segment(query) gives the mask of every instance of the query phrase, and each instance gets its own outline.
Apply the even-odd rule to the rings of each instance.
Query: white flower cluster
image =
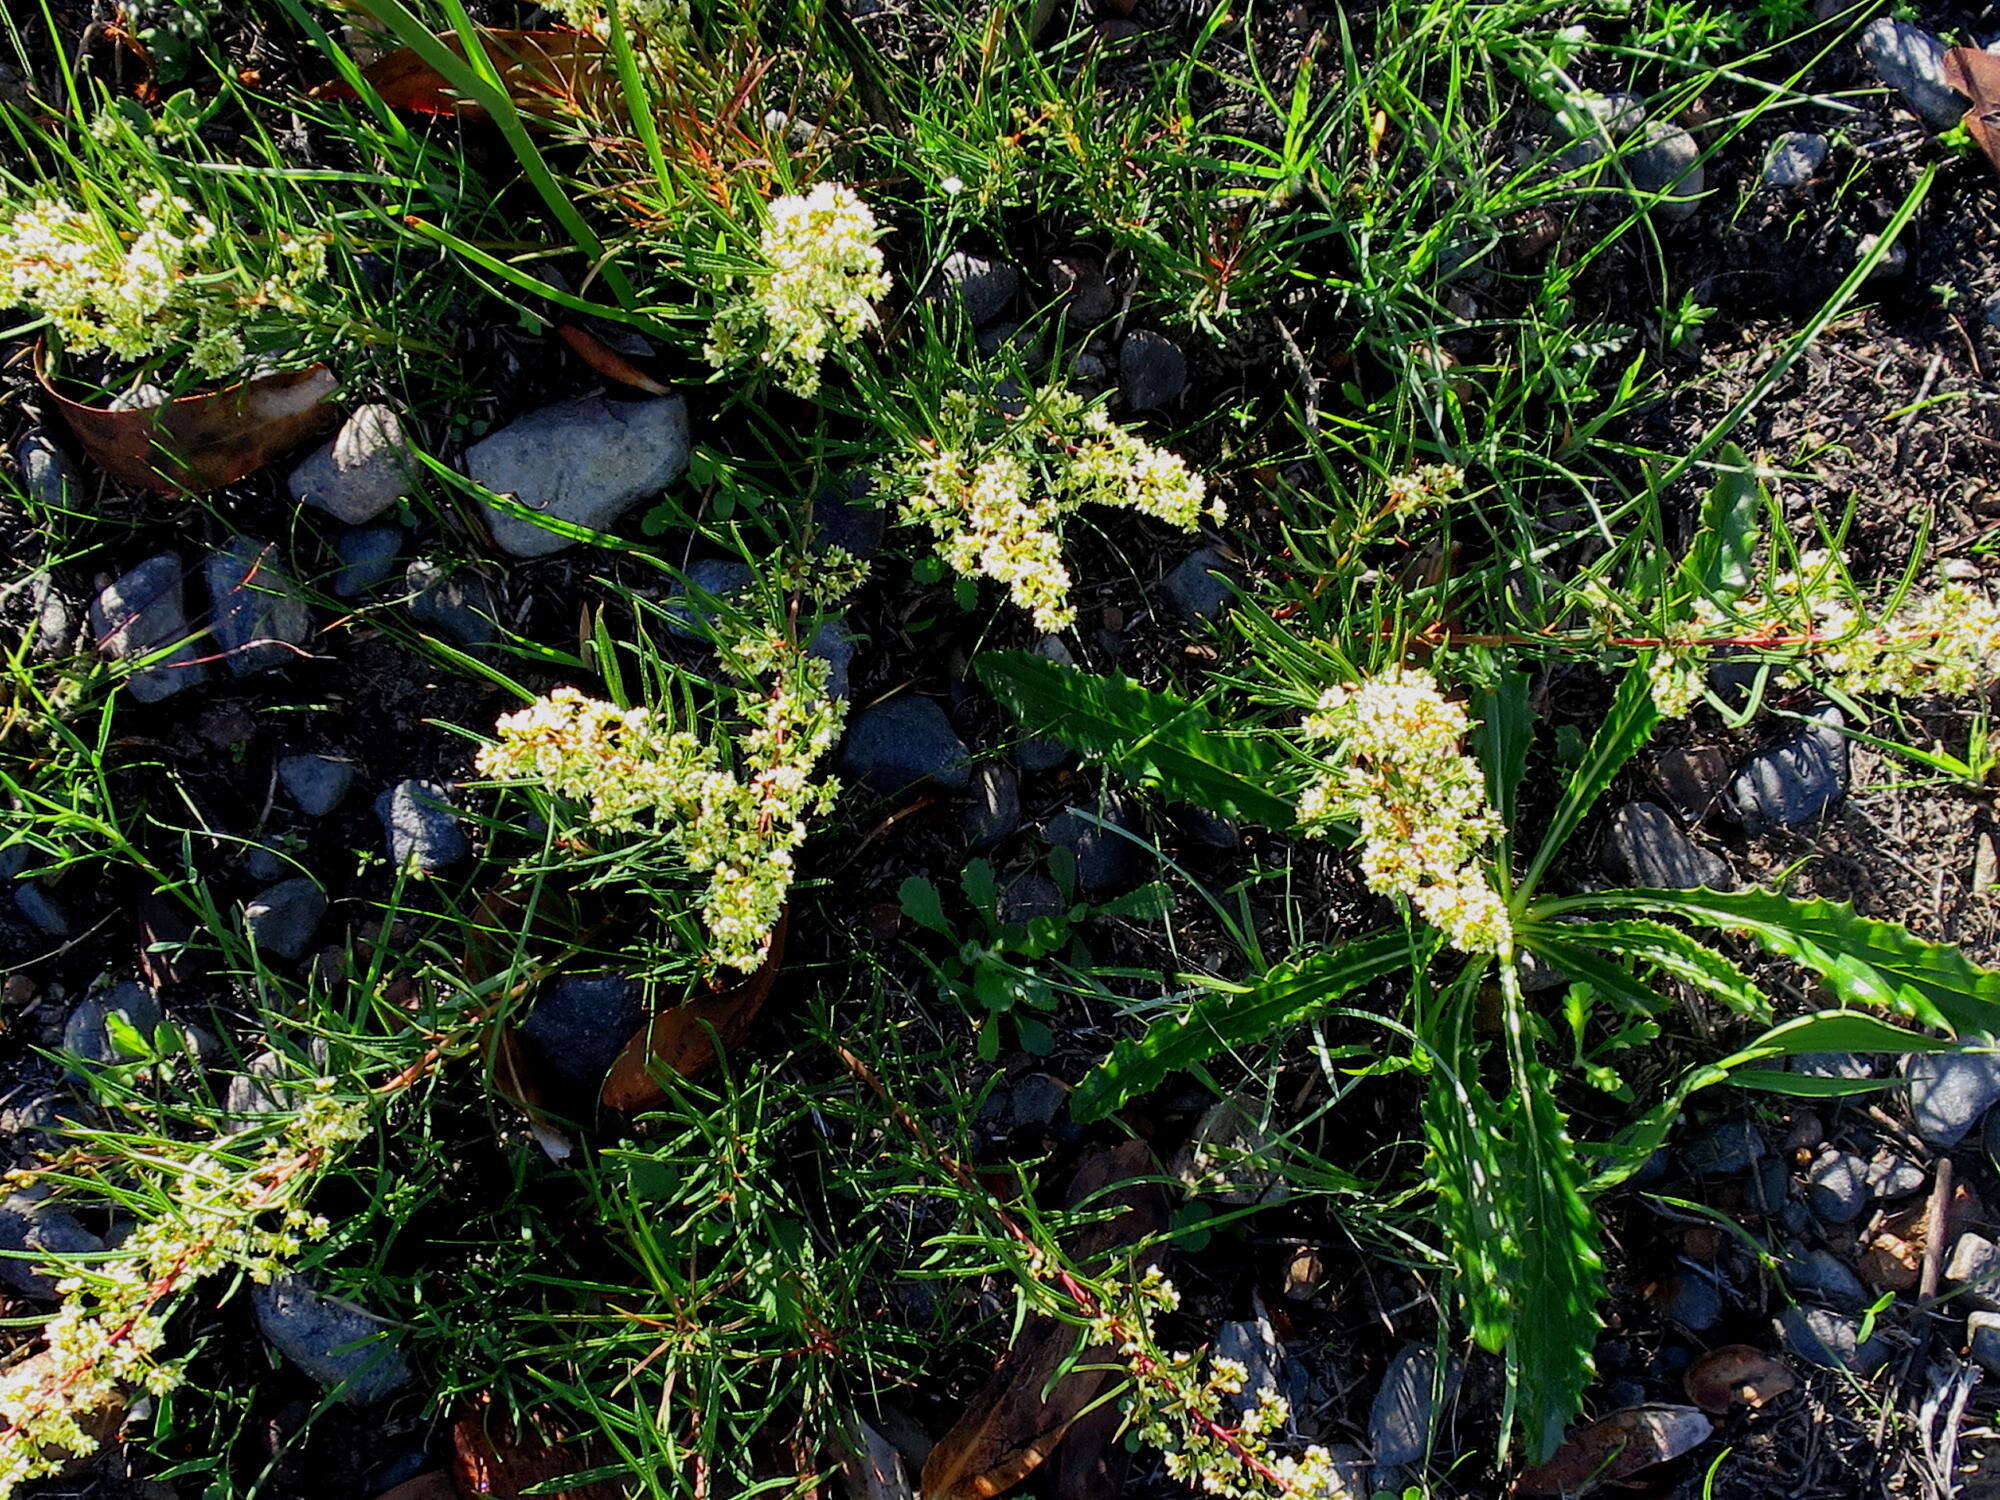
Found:
[[[1005,586],[1014,604],[1031,612],[1037,629],[1051,634],[1073,625],[1076,613],[1069,599],[1071,576],[1063,560],[1060,526],[1063,516],[1087,503],[1132,509],[1188,531],[1225,515],[1221,501],[1208,501],[1204,482],[1181,460],[1062,393],[1046,393],[983,456],[945,445],[916,462],[913,487],[898,509],[902,523],[926,525],[938,540],[941,558],[962,577],[988,577]]]
[[[722,307],[712,325],[704,357],[720,369],[747,357],[773,369],[782,386],[807,398],[819,390],[821,365],[829,347],[850,342],[876,322],[875,300],[888,292],[891,283],[878,242],[882,233],[870,207],[847,185],[826,181],[805,194],[780,197],[769,205],[769,219],[758,244],[765,265]]]
[[[615,3],[627,31],[642,37],[665,37],[685,30],[691,21],[687,0],[542,0],[543,5],[571,27],[597,35],[609,33],[608,10]]]
[[[1298,815],[1309,833],[1337,820],[1353,819],[1361,834],[1360,868],[1371,890],[1404,898],[1455,947],[1466,952],[1501,952],[1511,944],[1511,917],[1485,871],[1491,843],[1504,830],[1487,799],[1482,769],[1461,747],[1472,724],[1462,706],[1447,699],[1429,672],[1401,667],[1352,685],[1327,688],[1301,728],[1308,741],[1333,745],[1333,760],[1299,800]]]
[[[290,1129],[248,1169],[205,1151],[173,1166],[172,1213],[140,1224],[108,1259],[80,1266],[56,1285],[65,1300],[42,1328],[43,1347],[0,1375],[0,1500],[24,1484],[60,1472],[72,1459],[94,1453],[131,1390],[164,1394],[178,1383],[179,1371],[161,1360],[169,1299],[195,1281],[222,1270],[241,1270],[261,1284],[280,1274],[306,1241],[324,1237],[330,1226],[300,1203],[312,1170],[368,1131],[361,1107],[321,1093],[309,1096]]]
[[[1446,502],[1462,491],[1466,477],[1463,469],[1455,465],[1440,463],[1423,465],[1414,470],[1392,476],[1387,480],[1385,508],[1392,515],[1407,516]]]
[[[814,770],[838,737],[846,706],[827,697],[827,664],[783,643],[772,643],[764,653],[778,680],[759,702],[737,748],[742,774],[725,765],[720,750],[688,731],[671,729],[647,708],[621,709],[565,687],[498,721],[495,742],[479,753],[477,768],[495,779],[536,781],[556,795],[586,804],[595,823],[611,832],[654,827],[669,836],[691,869],[709,876],[701,907],[716,963],[749,972],[762,962],[794,877],[794,852],[807,835],[807,818],[830,807],[840,787],[836,780],[813,783]]]
[[[1109,1284],[1104,1308],[1090,1322],[1099,1342],[1115,1348],[1133,1376],[1123,1409],[1140,1439],[1161,1453],[1169,1475],[1207,1494],[1240,1500],[1263,1500],[1275,1494],[1310,1500],[1360,1500],[1345,1487],[1327,1450],[1315,1444],[1296,1457],[1274,1454],[1272,1444],[1283,1437],[1291,1418],[1289,1402],[1272,1387],[1260,1388],[1248,1402],[1234,1402],[1241,1412],[1232,1425],[1223,1398],[1242,1395],[1249,1373],[1239,1360],[1211,1357],[1204,1377],[1199,1354],[1161,1351],[1153,1324],[1158,1314],[1178,1307],[1179,1291],[1153,1266],[1130,1288]],[[1130,1314],[1115,1310],[1123,1302],[1135,1310]]]
[[[60,200],[40,199],[14,213],[0,229],[0,301],[45,313],[72,355],[101,351],[128,362],[186,346],[190,366],[204,377],[231,373],[245,362],[244,325],[261,307],[296,308],[298,287],[325,274],[325,245],[317,240],[289,239],[278,247],[276,272],[255,286],[205,256],[215,246],[217,227],[184,199],[156,191],[142,195],[134,206],[135,220],[145,226],[128,240],[114,223]]]

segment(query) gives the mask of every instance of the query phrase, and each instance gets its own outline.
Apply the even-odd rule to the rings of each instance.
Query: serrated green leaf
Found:
[[[1754,560],[1769,502],[1768,492],[1748,458],[1732,443],[1719,448],[1716,462],[1728,470],[1720,475],[1704,501],[1699,531],[1682,567],[1683,581],[1690,591],[1727,605],[1741,595],[1755,578]]]
[[[1680,930],[1639,917],[1607,922],[1524,923],[1516,932],[1519,943],[1561,967],[1570,968],[1576,947],[1588,947],[1645,963],[1667,975],[1698,987],[1742,1013],[1759,1017],[1769,1016],[1769,1002],[1749,976],[1724,956]],[[1568,961],[1557,955],[1556,948],[1573,955]]]
[[[919,876],[909,876],[899,885],[899,902],[903,914],[922,927],[948,937],[952,935],[952,930],[943,910],[939,893],[935,885],[929,879]]]
[[[1629,759],[1647,742],[1660,717],[1651,697],[1648,656],[1638,658],[1620,682],[1611,705],[1583,757],[1572,772],[1528,872],[1519,883],[1521,891],[1533,892],[1554,858]]]
[[[1286,762],[1279,745],[1267,738],[1232,731],[1201,706],[1122,678],[1090,674],[1023,652],[986,652],[973,663],[976,675],[1025,728],[1098,759],[1134,783],[1225,816],[1237,816],[1272,828],[1288,828],[1296,821],[1293,803],[1274,789],[1286,781]]]

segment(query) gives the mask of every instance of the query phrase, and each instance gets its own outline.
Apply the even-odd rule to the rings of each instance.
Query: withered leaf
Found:
[[[599,1096],[601,1106],[627,1113],[664,1102],[667,1096],[657,1081],[656,1072],[670,1072],[684,1078],[694,1077],[715,1061],[717,1045],[729,1050],[743,1043],[770,995],[782,961],[789,920],[784,914],[774,928],[767,957],[757,970],[727,988],[694,998],[656,1014],[637,1032],[608,1072]]]
[[[39,350],[35,366],[39,383],[89,456],[115,480],[170,495],[219,489],[261,469],[281,453],[333,428],[339,415],[331,399],[337,381],[325,364],[259,377],[214,391],[181,398],[158,407],[119,411],[85,405],[65,397],[48,379]]]
[[[2000,57],[1977,48],[1953,47],[1945,56],[1943,72],[1946,85],[1973,101],[1962,117],[1962,124],[1996,167],[2000,169]]]
[[[1018,1484],[1047,1458],[1080,1415],[1104,1392],[1114,1372],[1104,1367],[1109,1351],[1086,1349],[1077,1354],[1077,1330],[1052,1318],[1036,1317],[1027,1323],[988,1383],[934,1447],[925,1464],[921,1480],[923,1500],[989,1500]],[[1122,1210],[1081,1230],[1070,1249],[1082,1262],[1165,1229],[1165,1201],[1153,1184],[1135,1181],[1153,1170],[1150,1152],[1142,1141],[1130,1140],[1084,1159],[1070,1185],[1068,1199],[1073,1207],[1096,1202]],[[1067,1374],[1058,1374],[1077,1355]]]
[[[592,333],[571,324],[558,324],[555,331],[578,357],[601,375],[657,396],[672,395],[672,388],[651,375]]]
[[[1695,1407],[1665,1404],[1631,1407],[1574,1431],[1546,1463],[1521,1474],[1517,1489],[1526,1494],[1581,1495],[1692,1451],[1711,1435],[1714,1425]]]
[[[1684,1374],[1684,1386],[1691,1401],[1705,1412],[1720,1414],[1739,1404],[1757,1408],[1796,1388],[1796,1378],[1783,1362],[1752,1346],[1733,1343],[1713,1350],[1697,1359]]]
[[[588,118],[616,101],[620,94],[603,41],[578,31],[481,29],[477,36],[491,61],[505,95],[522,114],[532,119]],[[484,121],[490,115],[483,105],[456,92],[445,78],[413,49],[399,48],[381,55],[361,70],[364,81],[388,105],[421,113]],[[344,81],[333,81],[313,90],[313,98],[354,99],[358,93]],[[462,60],[467,55],[463,39],[455,32],[439,33],[435,40]]]
[[[624,1487],[607,1480],[556,1490],[543,1488],[552,1482],[594,1466],[590,1458],[555,1436],[521,1431],[506,1424],[493,1411],[490,1396],[480,1396],[463,1408],[453,1423],[450,1473],[458,1500],[521,1500],[531,1492],[541,1500],[623,1500]]]

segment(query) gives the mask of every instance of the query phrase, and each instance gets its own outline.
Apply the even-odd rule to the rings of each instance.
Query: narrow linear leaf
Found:
[[[1522,891],[1533,892],[1553,859],[1630,758],[1646,743],[1660,716],[1651,696],[1648,657],[1642,656],[1633,664],[1619,684],[1609,710],[1581,760],[1572,773],[1528,873],[1519,884]]]

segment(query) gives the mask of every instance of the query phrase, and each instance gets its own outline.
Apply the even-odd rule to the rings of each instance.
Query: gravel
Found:
[[[954,301],[962,307],[968,320],[976,327],[998,318],[1013,301],[1020,283],[1020,271],[1011,263],[958,250],[945,258],[926,300],[942,303]]]
[[[238,535],[208,557],[203,569],[212,609],[212,624],[216,642],[234,675],[241,676],[286,665],[295,659],[312,629],[310,613],[300,589],[278,563],[276,549]]]
[[[1819,1153],[1806,1172],[1808,1205],[1819,1219],[1830,1224],[1848,1224],[1860,1217],[1869,1200],[1866,1163],[1853,1153],[1830,1148]]]
[[[1757,1128],[1747,1122],[1723,1121],[1698,1130],[1681,1145],[1680,1154],[1682,1169],[1700,1176],[1735,1176],[1751,1171],[1758,1159],[1768,1154],[1768,1148]]]
[[[1788,1351],[1812,1364],[1829,1369],[1846,1369],[1865,1376],[1877,1371],[1891,1355],[1891,1343],[1878,1332],[1864,1342],[1859,1339],[1860,1319],[1825,1309],[1792,1307],[1782,1311],[1774,1326]]]
[[[610,1067],[645,1020],[642,986],[621,975],[568,975],[547,984],[518,1031],[526,1050],[544,1073],[569,1089],[595,1094]]]
[[[2000,1377],[2000,1313],[1976,1311],[1967,1318],[1967,1334],[1970,1356],[1989,1374]]]
[[[380,1320],[354,1304],[321,1294],[300,1276],[287,1274],[251,1289],[256,1320],[265,1338],[289,1361],[352,1406],[372,1405],[391,1397],[411,1384],[411,1370]]]
[[[1935,35],[1902,21],[1884,17],[1870,22],[1859,38],[1863,56],[1884,84],[1900,93],[1909,107],[1933,129],[1946,130],[1959,121],[1968,103],[1944,82],[1945,45]]]
[[[1093,257],[1081,255],[1058,255],[1049,261],[1049,281],[1058,299],[1059,308],[1073,326],[1093,325],[1106,319],[1116,310],[1117,298],[1105,277],[1102,265]]]
[[[147,559],[102,590],[90,606],[89,629],[100,651],[112,661],[129,661],[151,655],[176,642],[181,643],[162,658],[132,673],[126,680],[127,690],[140,702],[155,702],[202,681],[207,672],[191,642],[183,598],[183,569],[179,558],[169,551]]]
[[[1721,1321],[1724,1309],[1721,1293],[1711,1276],[1685,1269],[1671,1274],[1661,1286],[1659,1305],[1664,1315],[1690,1332],[1699,1333],[1712,1328]]]
[[[1022,820],[1018,779],[1012,768],[997,762],[986,762],[975,768],[960,822],[970,845],[976,849],[988,849],[1018,829]]]
[[[1640,135],[1641,144],[1624,159],[1625,168],[1636,192],[1650,199],[1656,194],[1663,195],[1649,205],[1654,216],[1675,223],[1695,213],[1706,181],[1698,144],[1686,130],[1662,120],[1647,124]]]
[[[38,932],[47,937],[59,939],[67,937],[71,930],[71,924],[62,908],[37,881],[26,881],[12,888],[14,910]]]
[[[844,773],[880,795],[891,795],[921,780],[946,790],[961,791],[971,784],[971,755],[937,703],[927,698],[903,696],[870,706],[852,719],[840,759]]]
[[[1784,1279],[1795,1295],[1841,1313],[1860,1313],[1870,1299],[1862,1283],[1845,1261],[1826,1248],[1816,1248],[1808,1252],[1785,1259],[1780,1265]]]
[[[410,614],[420,626],[437,633],[471,654],[482,655],[497,638],[497,608],[488,584],[479,574],[469,571],[449,572],[431,560],[415,560],[407,566],[404,580]]]
[[[511,496],[532,512],[593,530],[606,531],[635,505],[659,495],[685,470],[690,450],[686,403],[674,396],[630,403],[594,396],[559,403],[527,414],[469,447],[464,460],[467,476],[492,493]],[[572,540],[485,501],[480,508],[496,545],[513,558],[533,558],[555,554],[573,545]]]
[[[386,582],[396,571],[395,565],[404,544],[405,534],[400,526],[385,522],[366,526],[338,529],[330,543],[341,565],[334,573],[330,586],[335,596],[352,599],[368,594]]]
[[[294,501],[314,506],[353,526],[368,522],[410,493],[420,467],[412,452],[398,414],[384,405],[362,405],[346,420],[330,442],[302,462],[291,474],[288,488]]]
[[[1185,355],[1177,344],[1163,335],[1147,330],[1139,330],[1128,335],[1121,344],[1118,353],[1120,386],[1126,405],[1134,411],[1158,410],[1172,406],[1184,394],[1188,384],[1188,371]]]
[[[280,758],[276,766],[280,783],[298,806],[309,816],[322,817],[332,813],[345,798],[355,778],[355,767],[347,761],[321,754],[301,753]]]
[[[1725,796],[1726,805],[1751,835],[1774,828],[1799,826],[1823,816],[1846,794],[1849,773],[1847,740],[1842,730],[1844,718],[1837,708],[1827,704],[1811,717],[1818,721],[1787,743],[1752,758],[1736,773]]]
[[[1236,592],[1236,570],[1219,548],[1204,547],[1191,554],[1164,577],[1163,586],[1177,613],[1187,622],[1196,623],[1214,618],[1222,612]]]
[[[104,1250],[104,1240],[84,1227],[67,1208],[48,1199],[48,1189],[33,1185],[0,1199],[0,1252],[28,1252],[39,1257],[54,1254],[89,1254]],[[50,1302],[60,1300],[55,1282],[65,1273],[59,1269],[54,1277],[37,1268],[40,1261],[0,1255],[0,1281],[23,1295]]]
[[[827,663],[827,695],[834,701],[846,701],[851,695],[852,666],[856,655],[859,639],[849,628],[843,615],[823,621],[807,644],[807,654]]]
[[[1991,1240],[1975,1233],[1965,1232],[1954,1243],[1944,1268],[1943,1280],[1958,1290],[1954,1293],[1972,1306],[1989,1310],[2000,1310],[2000,1248]]]
[[[1793,131],[1781,135],[1773,141],[1767,152],[1761,174],[1763,186],[1786,190],[1795,190],[1805,187],[1826,162],[1830,151],[1830,144],[1826,136],[1809,132]]]
[[[327,910],[327,899],[313,880],[300,876],[278,882],[261,892],[245,907],[244,926],[262,953],[295,960],[310,942]]]
[[[426,875],[448,869],[466,857],[470,847],[450,801],[449,789],[434,780],[408,779],[394,785],[376,798],[375,810],[384,827],[390,863],[399,870],[411,865]]]
[[[887,514],[882,505],[867,502],[871,486],[865,479],[855,479],[822,489],[812,502],[811,516],[813,529],[812,546],[819,551],[837,547],[857,559],[868,560],[879,553],[886,532]]]
[[[69,482],[67,464],[61,449],[50,439],[39,433],[29,433],[16,444],[14,451],[15,462],[22,488],[33,502],[42,507],[58,510],[66,505]]]
[[[1076,860],[1076,883],[1082,892],[1092,894],[1103,893],[1136,880],[1146,867],[1139,846],[1117,829],[1128,827],[1128,815],[1120,802],[1107,798],[1094,809],[1095,817],[1087,817],[1073,807],[1050,819],[1043,832],[1052,847],[1068,850]]]
[[[676,581],[669,591],[669,598],[676,601],[664,606],[669,631],[679,639],[697,642],[709,642],[717,627],[716,614],[709,602],[726,603],[731,596],[748,587],[752,579],[751,569],[742,562],[724,559],[699,559],[686,568],[686,582]]]
[[[106,1066],[131,1060],[129,1055],[113,1043],[106,1019],[115,1014],[143,1037],[151,1038],[166,1018],[155,996],[142,985],[128,981],[80,1001],[71,1011],[64,1024],[62,1044],[65,1051],[86,1064]]]
[[[1737,882],[1728,864],[1717,854],[1692,842],[1672,814],[1654,802],[1631,802],[1613,813],[1606,830],[1600,862],[1612,877],[1644,888],[1732,890]]]
[[[1908,1059],[1905,1068],[1910,1112],[1917,1133],[1927,1144],[1945,1149],[1957,1145],[2000,1098],[2000,1052],[1949,1052],[1917,1055]],[[1979,1037],[1976,1044],[1991,1046],[1991,1038]]]

